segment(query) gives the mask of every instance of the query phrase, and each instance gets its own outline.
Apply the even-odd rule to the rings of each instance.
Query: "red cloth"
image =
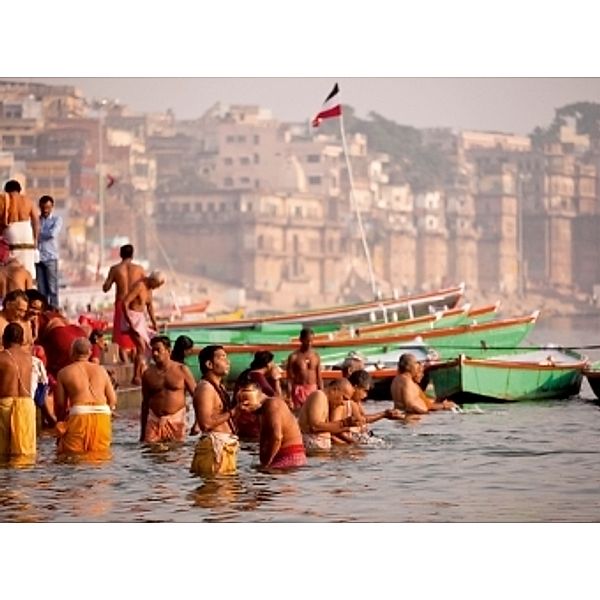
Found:
[[[291,398],[293,403],[294,409],[299,409],[303,406],[307,399],[310,394],[318,389],[316,384],[294,384],[292,388]]]
[[[71,362],[70,352],[73,341],[78,338],[83,337],[87,339],[86,332],[78,325],[71,324],[69,325],[53,327],[50,331],[44,334],[40,342],[44,349],[48,360],[47,369],[48,373],[55,377],[57,376],[59,370]]]
[[[119,347],[125,350],[132,350],[135,348],[135,344],[129,333],[122,331],[122,323],[124,319],[124,305],[122,300],[115,300],[112,338],[113,342],[119,345]]]
[[[96,344],[94,344],[93,343],[91,352],[90,361],[94,360],[92,359],[96,359],[100,362],[102,355],[102,351],[100,347]]]
[[[4,237],[0,236],[0,263],[4,264],[9,258],[10,256],[10,249],[8,244],[4,238]]]
[[[44,348],[40,345],[34,344],[32,348],[32,353],[33,355],[41,360],[45,367],[47,366],[47,357]]]
[[[303,444],[298,444],[296,445],[291,445],[280,449],[273,460],[269,468],[285,469],[288,468],[304,466],[307,462],[304,446]]]

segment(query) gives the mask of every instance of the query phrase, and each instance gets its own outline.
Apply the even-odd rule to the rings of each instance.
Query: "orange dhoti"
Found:
[[[173,441],[184,441],[186,436],[186,410],[184,406],[180,410],[172,414],[161,416],[157,416],[150,408],[144,434],[144,441],[149,443]]]
[[[6,397],[0,399],[0,459],[6,460],[18,457],[26,458],[32,462],[35,460],[36,450],[36,411],[33,399],[29,396],[23,397]]]
[[[93,404],[91,405],[75,405],[70,408],[69,417],[66,423],[59,423],[56,428],[59,433],[58,445],[57,449],[59,454],[66,453],[72,454],[95,453],[108,456],[112,438],[111,410],[106,404],[102,405]]]

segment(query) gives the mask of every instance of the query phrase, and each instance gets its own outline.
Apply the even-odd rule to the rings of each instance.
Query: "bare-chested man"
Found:
[[[323,385],[321,375],[321,364],[319,354],[312,349],[312,344],[314,337],[314,332],[308,328],[303,328],[299,336],[300,342],[300,348],[294,351],[288,358],[286,366],[286,374],[288,393],[293,407],[296,411],[302,407],[311,393],[318,389],[322,389]]]
[[[22,188],[19,182],[15,180],[8,180],[4,187],[5,194],[0,195],[0,233],[8,245],[11,256],[18,258],[22,265],[35,277],[35,265],[40,228],[40,219],[31,199],[21,193]]]
[[[0,278],[0,298],[3,298],[10,292],[18,289],[24,291],[33,288],[33,280],[31,275],[27,269],[21,264],[17,258],[11,256],[4,266],[0,268],[3,272]]]
[[[330,417],[338,406],[351,401],[355,390],[346,378],[333,379],[324,391],[317,390],[310,394],[300,411],[298,419],[305,448],[309,451],[331,450],[331,435],[351,431],[351,428],[362,424],[361,420],[352,415],[339,420],[332,421]]]
[[[25,349],[31,352],[33,344],[32,326],[28,318],[28,297],[24,291],[20,290],[14,290],[6,295],[3,301],[3,308],[0,312],[0,336],[7,325],[12,322],[20,324],[23,330],[24,336],[23,345]]]
[[[399,357],[398,364],[398,372],[392,381],[391,390],[392,399],[394,403],[394,407],[404,411],[408,415],[419,415],[438,410],[450,410],[457,406],[454,402],[447,400],[440,402],[429,399],[419,385],[424,376],[424,370],[422,365],[412,353],[404,353]]]
[[[129,332],[135,344],[134,374],[131,382],[135,385],[139,385],[145,365],[145,357],[150,351],[150,340],[158,329],[155,316],[152,291],[165,283],[165,279],[161,271],[154,271],[136,282],[125,296],[123,300],[124,317],[129,327]],[[146,311],[150,320],[151,328],[147,324]]]
[[[364,369],[353,370],[348,379],[354,390],[352,401],[344,403],[333,410],[331,414],[331,420],[340,420],[349,416],[353,416],[358,420],[362,422],[362,425],[355,427],[349,432],[333,435],[333,441],[340,441],[343,443],[370,443],[372,432],[369,431],[368,424],[374,423],[382,419],[399,420],[404,418],[404,412],[394,408],[388,409],[374,413],[367,414],[364,410],[362,403],[367,397],[373,383],[370,374]]]
[[[307,461],[301,432],[296,418],[285,401],[280,396],[268,397],[261,391],[259,385],[249,377],[240,383],[238,395],[243,407],[259,407],[253,413],[260,417],[259,453],[261,466],[265,468],[278,469],[286,469],[305,465]]]
[[[115,296],[113,326],[112,341],[119,345],[119,351],[122,362],[126,362],[129,354],[135,352],[135,344],[128,332],[123,330],[125,324],[123,310],[123,299],[135,283],[144,277],[145,273],[142,266],[133,262],[134,247],[130,244],[126,244],[120,248],[120,252],[121,262],[111,266],[102,288],[105,293],[109,291],[113,284],[115,284]]]
[[[154,363],[147,368],[142,377],[141,430],[140,441],[151,442],[184,441],[186,436],[186,408],[185,395],[187,391],[190,395],[194,394],[196,383],[190,369],[184,364],[171,360],[170,356],[171,346],[170,339],[166,336],[156,336],[150,341],[152,358]]]
[[[117,398],[108,374],[102,366],[89,361],[91,353],[91,344],[87,338],[82,337],[74,340],[71,347],[71,358],[73,362],[59,371],[54,396],[56,413],[61,420],[68,416],[67,421],[58,423],[57,429],[59,433],[58,452],[71,454],[92,453],[108,458],[112,435],[111,413],[116,407]]]
[[[36,449],[36,414],[35,407],[31,392],[32,370],[32,356],[30,351],[23,348],[23,328],[17,323],[9,323],[4,329],[2,336],[2,343],[5,350],[0,351],[0,461],[13,460],[31,462],[35,459]]]
[[[221,383],[229,372],[230,363],[224,348],[219,345],[210,345],[203,348],[198,355],[199,366],[202,376],[194,392],[193,401],[196,418],[196,424],[202,435],[196,446],[191,468],[192,472],[201,475],[235,473],[237,466],[237,455],[239,448],[238,438],[235,434],[234,419],[240,410],[239,406],[234,406],[228,393]]]

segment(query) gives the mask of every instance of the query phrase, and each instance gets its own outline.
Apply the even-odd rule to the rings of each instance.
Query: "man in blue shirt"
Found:
[[[59,308],[58,293],[58,236],[62,226],[62,217],[53,214],[54,200],[50,195],[44,195],[39,200],[39,206],[41,214],[40,223],[40,232],[38,244],[39,254],[39,260],[36,264],[37,289],[46,296],[49,305]]]

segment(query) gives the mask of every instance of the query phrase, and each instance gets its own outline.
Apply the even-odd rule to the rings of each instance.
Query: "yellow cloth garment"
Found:
[[[237,455],[239,448],[239,442],[237,436],[231,434],[220,432],[212,432],[201,437],[196,446],[190,472],[200,475],[231,474],[236,472],[237,464]]]
[[[106,405],[76,405],[71,408],[68,420],[57,424],[56,428],[59,435],[57,450],[59,454],[67,453],[72,454],[92,453],[97,454],[99,458],[110,456],[110,447],[112,439],[112,428],[110,408]]]
[[[36,457],[36,410],[32,397],[26,396],[24,397],[8,397],[0,399],[0,458],[5,460],[10,457],[21,456]]]

